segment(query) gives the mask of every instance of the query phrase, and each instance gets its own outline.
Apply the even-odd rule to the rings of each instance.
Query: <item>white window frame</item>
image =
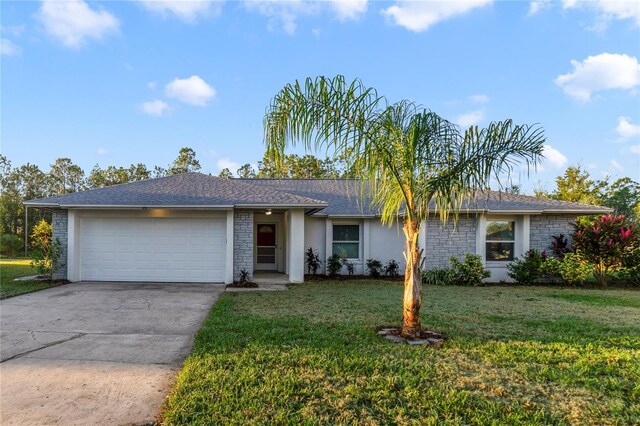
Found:
[[[362,224],[359,222],[341,222],[333,221],[331,229],[332,230],[331,253],[334,254],[333,250],[333,246],[335,243],[358,244],[358,258],[346,258],[347,260],[360,261],[362,253]],[[358,240],[335,240],[334,226],[358,226]]]
[[[483,229],[484,239],[484,262],[491,264],[504,264],[509,263],[517,259],[518,255],[517,253],[518,243],[517,245],[519,226],[520,228],[519,222],[516,218],[490,217],[485,220]],[[487,229],[491,222],[508,222],[513,224],[513,240],[491,240],[487,238]],[[512,258],[500,260],[492,259],[487,259],[487,245],[490,243],[507,243],[512,244],[512,251],[511,249]]]

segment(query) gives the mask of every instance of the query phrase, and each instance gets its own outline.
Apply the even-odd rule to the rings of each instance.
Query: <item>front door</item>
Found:
[[[257,224],[257,241],[256,270],[277,270],[277,241],[276,224]]]

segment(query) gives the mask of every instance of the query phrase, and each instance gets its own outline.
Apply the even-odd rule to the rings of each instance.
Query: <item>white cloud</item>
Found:
[[[37,16],[44,26],[47,33],[60,41],[67,47],[81,47],[88,39],[102,39],[105,35],[118,32],[119,22],[113,15],[104,10],[95,10],[82,0],[73,0],[61,1],[47,0],[42,3]]]
[[[154,90],[157,86],[157,85],[156,81],[151,81],[147,83],[147,87],[150,89]]]
[[[149,115],[156,116],[161,116],[167,112],[169,108],[169,105],[161,100],[152,100],[154,101],[149,101],[141,103],[140,109],[145,113]]]
[[[312,15],[318,13],[320,4],[298,0],[291,1],[283,0],[256,0],[252,1],[245,1],[244,3],[246,10],[257,12],[268,18],[268,23],[267,27],[270,31],[274,31],[278,28],[282,28],[284,32],[290,35],[294,34],[297,28],[297,18],[302,15]]]
[[[570,60],[575,70],[570,73],[558,76],[554,81],[568,95],[582,102],[588,102],[594,92],[612,89],[633,89],[640,84],[640,65],[636,57],[632,57],[625,54],[602,53],[598,55],[588,57],[582,61]]]
[[[623,167],[617,160],[613,159],[611,159],[609,164],[614,171],[623,171],[624,168]]]
[[[551,2],[548,0],[541,0],[539,1],[531,1],[529,4],[528,16],[533,16],[535,15],[542,10],[546,9],[551,6]]]
[[[338,19],[342,21],[352,19],[357,19],[362,15],[366,13],[368,0],[328,0],[332,8],[335,12]]]
[[[454,17],[458,15],[462,15],[476,8],[483,7],[492,3],[492,0],[468,0],[419,2],[415,1],[398,0],[395,5],[382,10],[382,14],[392,22],[409,30],[417,32],[425,31],[438,22]]]
[[[5,26],[1,26],[0,24],[0,32],[8,34],[14,37],[18,37],[22,35],[26,28],[26,25],[22,24],[24,25]]]
[[[107,154],[108,154],[108,152],[107,150],[103,148],[99,148],[96,153],[99,156],[103,156]]]
[[[472,111],[461,115],[456,118],[455,121],[458,125],[464,129],[471,127],[469,126],[474,126],[480,123],[484,118],[484,111],[480,110],[475,110],[477,111]]]
[[[640,155],[640,144],[636,145],[633,145],[629,147],[630,152],[636,154]]]
[[[233,173],[234,173],[242,166],[239,163],[232,161],[228,158],[223,158],[216,161],[216,165],[219,171],[223,169],[227,168]]]
[[[205,106],[216,94],[215,89],[206,83],[203,79],[196,75],[194,75],[186,79],[180,79],[176,78],[165,86],[165,92],[168,97],[175,98],[187,104],[198,106]]]
[[[142,5],[148,10],[165,16],[169,14],[173,14],[181,20],[190,23],[196,22],[199,17],[208,16],[216,16],[220,14],[222,9],[223,0],[199,0],[195,1],[175,0],[139,0]]]
[[[620,116],[618,119],[618,124],[616,128],[616,133],[623,139],[628,139],[640,135],[640,125],[632,124],[629,117]]]
[[[0,54],[3,55],[8,56],[12,56],[19,55],[21,52],[21,48],[7,39],[3,38],[1,39],[0,40]]]
[[[545,158],[544,165],[549,165],[554,168],[558,169],[563,167],[568,161],[567,157],[558,150],[554,148],[550,145],[544,145],[543,154]]]
[[[290,35],[296,32],[299,18],[303,16],[310,16],[319,14],[328,11],[341,21],[352,20],[357,19],[366,13],[368,5],[368,0],[327,0],[323,1],[301,0],[249,0],[244,2],[245,9],[252,12],[256,12],[268,18],[267,28],[271,31],[281,30]],[[316,32],[312,32],[317,36]]]
[[[591,0],[587,1],[583,0],[563,0],[563,8],[566,9],[581,7],[589,8],[597,13],[599,22],[595,27],[600,29],[604,28],[610,20],[616,19],[619,20],[625,20],[629,19],[633,21],[636,26],[640,26],[640,4],[634,0],[619,0],[615,1],[609,0]]]
[[[630,117],[618,117],[618,124],[616,127],[616,132],[621,139],[628,139],[632,138],[636,136],[640,136],[640,125],[632,123]]]
[[[485,103],[489,102],[490,98],[486,95],[482,94],[475,94],[477,95],[472,95],[468,97],[469,100],[473,102],[480,103]]]

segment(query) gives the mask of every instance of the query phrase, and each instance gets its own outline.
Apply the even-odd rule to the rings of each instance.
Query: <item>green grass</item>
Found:
[[[441,348],[393,344],[376,336],[376,326],[399,324],[402,289],[398,283],[369,281],[336,282],[316,282],[292,287],[288,292],[224,293],[198,334],[192,355],[187,359],[164,408],[162,421],[166,424],[626,424],[640,424],[640,309],[630,306],[589,304],[579,298],[557,298],[558,289],[535,287],[426,287],[422,313],[426,326],[450,336]],[[562,290],[563,295],[588,296],[640,302],[640,291]]]
[[[611,292],[611,294],[598,294],[564,293],[550,294],[547,296],[564,300],[578,302],[598,306],[608,306],[612,307],[616,306],[621,307],[629,307],[640,308],[640,298],[628,298],[623,294],[617,296],[615,292]]]
[[[52,287],[51,283],[39,281],[23,281],[13,282],[15,278],[37,274],[37,271],[30,267],[30,259],[0,259],[0,299],[2,299],[47,288]]]

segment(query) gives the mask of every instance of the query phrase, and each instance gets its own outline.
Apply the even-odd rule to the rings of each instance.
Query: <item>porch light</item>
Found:
[[[270,215],[272,214],[272,210],[271,209],[267,209],[265,212],[266,215]]]

